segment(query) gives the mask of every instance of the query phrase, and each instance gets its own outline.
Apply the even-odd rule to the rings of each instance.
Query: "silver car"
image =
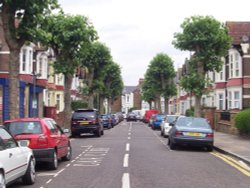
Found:
[[[167,115],[164,120],[165,121],[162,121],[160,126],[161,130],[161,136],[166,137],[170,136],[169,135],[169,132],[173,125],[173,124],[179,116],[177,115]]]
[[[31,149],[27,147],[27,143],[20,141],[19,145],[14,138],[1,126],[0,127],[0,188],[4,188],[9,184],[14,181],[20,178],[22,178],[23,183],[27,185],[29,185],[34,184],[35,180],[35,159],[34,157]],[[24,146],[20,145],[24,144]]]
[[[178,145],[189,146],[193,146],[206,147],[208,151],[212,151],[213,149],[213,141],[214,143],[213,136],[214,136],[213,131],[207,120],[203,118],[187,117],[179,117],[176,122],[175,124],[170,131],[168,142],[170,149],[174,150]]]

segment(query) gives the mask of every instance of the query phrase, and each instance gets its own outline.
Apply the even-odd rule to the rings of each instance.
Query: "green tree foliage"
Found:
[[[47,45],[53,48],[56,56],[56,60],[54,63],[55,73],[62,73],[64,76],[64,113],[66,118],[64,122],[64,127],[68,127],[70,125],[71,109],[71,88],[72,80],[77,69],[81,64],[82,51],[87,49],[91,46],[93,41],[97,39],[97,34],[94,28],[90,22],[89,22],[88,18],[80,15],[66,15],[60,12],[60,14],[49,16],[43,24],[43,27],[45,27],[49,37],[47,41]]]
[[[156,93],[151,82],[150,77],[149,79],[148,75],[146,71],[144,82],[142,86],[142,99],[149,103],[150,107],[151,110],[152,106],[152,102],[155,100],[156,96]]]
[[[106,45],[97,41],[98,42],[95,42],[86,49],[82,49],[81,52],[81,66],[83,67],[87,67],[88,69],[88,74],[86,78],[87,81],[87,85],[89,89],[89,108],[93,108],[94,106],[94,97],[100,90],[103,85],[103,75],[105,71],[105,67],[111,62],[112,58],[110,51]]]
[[[209,81],[205,75],[210,71],[220,71],[223,65],[222,58],[226,55],[231,43],[231,39],[225,26],[216,20],[212,17],[208,16],[194,16],[186,19],[181,25],[183,31],[179,33],[175,33],[173,43],[176,48],[183,50],[188,50],[193,54],[190,60],[187,65],[189,67],[188,72],[186,72],[182,79],[181,84],[184,89],[195,94],[196,99],[195,102],[195,116],[201,116],[201,97],[207,84]]]
[[[9,113],[10,119],[19,118],[19,69],[20,71],[19,56],[21,47],[27,42],[34,42],[42,40],[47,37],[47,33],[43,29],[40,24],[45,18],[45,16],[50,14],[52,10],[59,7],[57,1],[58,0],[18,0],[0,0],[0,18],[3,24],[4,34],[5,39],[8,45],[10,51],[9,72],[9,91],[10,95],[9,100]]]
[[[236,115],[235,120],[236,126],[240,133],[243,134],[250,134],[250,109],[245,109],[247,110],[244,110],[240,112]]]
[[[77,101],[72,101],[71,106],[71,107],[73,111],[80,108],[87,108],[88,104],[85,102],[81,100],[75,100]]]
[[[173,62],[170,57],[166,54],[162,53],[159,53],[154,57],[152,61],[151,61],[145,76],[146,82],[147,83],[149,84],[148,88],[151,88],[151,92],[153,90],[154,92],[156,97],[160,98],[162,95],[165,99],[165,112],[169,111],[168,110],[168,98],[176,94],[176,87],[174,83],[173,84],[173,80],[175,76],[175,72],[173,64]]]

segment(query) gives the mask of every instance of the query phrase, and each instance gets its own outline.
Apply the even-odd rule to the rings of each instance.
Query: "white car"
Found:
[[[36,175],[35,174],[35,159],[33,155],[33,153],[31,149],[27,147],[27,141],[25,141],[18,143],[16,141],[3,127],[4,126],[0,126],[0,188],[4,188],[9,184],[14,181],[20,178],[22,178],[23,185],[24,184],[29,185],[34,184]],[[25,145],[23,146],[20,145]]]
[[[165,119],[162,122],[160,126],[161,130],[161,136],[166,137],[170,136],[169,135],[169,132],[172,127],[174,122],[179,116],[177,115],[167,115]]]

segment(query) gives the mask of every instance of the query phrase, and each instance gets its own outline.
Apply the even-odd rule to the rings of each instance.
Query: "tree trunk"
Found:
[[[20,50],[24,43],[23,39],[18,38],[20,39],[15,38],[16,34],[15,17],[15,12],[7,3],[3,2],[2,9],[2,11],[0,12],[3,25],[4,35],[5,40],[8,45],[10,51],[9,70],[9,119],[12,119],[19,118],[19,111],[20,107],[19,106],[20,102],[19,81],[19,69],[20,65],[19,60],[19,56]]]
[[[100,109],[99,109],[101,114],[104,114],[105,112],[103,103],[104,101],[104,97],[100,96],[99,100],[100,104],[99,107],[100,105]]]
[[[194,116],[197,117],[201,117],[202,113],[201,104],[201,96],[195,96],[195,107]]]
[[[108,113],[112,113],[112,99],[110,97],[108,100]]]
[[[94,75],[94,69],[93,68],[91,69],[90,70],[88,77],[88,87],[91,88],[93,83]],[[94,108],[94,95],[92,91],[90,91],[89,96],[88,104],[88,108]]]
[[[167,114],[169,114],[169,110],[168,105],[169,98],[167,97],[165,97],[164,100],[164,109],[165,107],[164,112]]]
[[[64,96],[64,108],[63,113],[65,118],[63,123],[63,127],[65,128],[69,128],[71,123],[72,110],[71,107],[71,88],[73,76],[68,74],[66,75],[65,76]]]
[[[20,93],[19,74],[19,50],[11,50],[10,56],[9,69],[9,118],[12,119],[19,118],[20,116],[19,112],[20,106],[19,108],[20,100]]]

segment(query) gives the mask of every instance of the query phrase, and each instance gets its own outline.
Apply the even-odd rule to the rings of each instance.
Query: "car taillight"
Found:
[[[178,131],[176,131],[175,134],[175,136],[182,136],[183,135],[182,132]]]
[[[213,133],[208,133],[206,137],[209,138],[213,138],[214,137]]]
[[[72,124],[75,125],[77,124],[77,121],[72,121]]]
[[[40,135],[38,138],[38,145],[47,145],[48,144],[48,140],[47,136],[43,135]]]
[[[91,123],[93,124],[97,124],[99,122],[96,120],[92,120]]]

